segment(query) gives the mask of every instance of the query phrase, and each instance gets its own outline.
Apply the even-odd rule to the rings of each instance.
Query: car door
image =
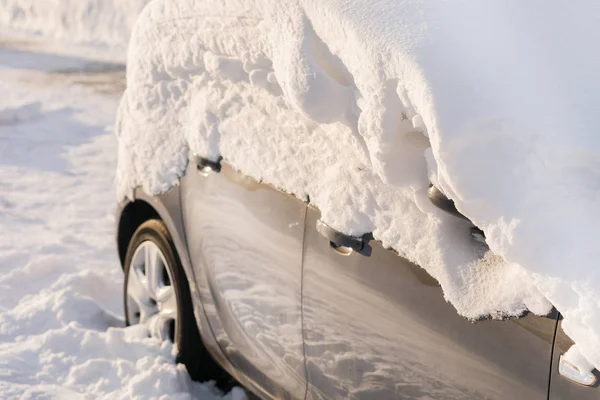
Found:
[[[245,377],[245,384],[276,398],[304,398],[306,387],[301,321],[301,269],[306,205],[295,198],[241,174],[225,163],[216,164],[197,158],[190,165],[182,182],[182,199],[187,241],[196,281],[210,325],[221,348],[228,359]]]
[[[324,225],[319,225],[319,211],[309,207],[306,219],[305,247],[303,269],[303,307],[306,361],[309,384],[308,398],[359,399],[474,399],[546,399],[556,317],[539,317],[531,315],[518,319],[471,323],[458,315],[453,307],[445,301],[439,284],[421,268],[411,263],[372,240],[360,251],[352,251],[353,239],[340,234]]]

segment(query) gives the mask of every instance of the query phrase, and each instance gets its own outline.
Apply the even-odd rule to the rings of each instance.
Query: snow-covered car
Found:
[[[125,274],[125,310],[128,324],[146,323],[152,336],[174,341],[181,360],[196,379],[228,380],[221,367],[257,395],[266,398],[492,398],[500,399],[599,398],[595,367],[600,367],[600,289],[597,188],[600,176],[597,128],[600,123],[600,79],[589,39],[600,36],[598,13],[548,6],[544,1],[467,1],[458,8],[454,2],[432,0],[421,2],[342,0],[152,0],[142,12],[133,30],[127,61],[127,87],[119,108],[116,129],[119,141],[117,192],[121,203],[118,216],[118,247]]]
[[[523,399],[568,398],[599,398],[598,390],[567,382],[559,373],[559,357],[572,343],[559,327],[559,314],[555,312],[543,317],[533,315],[504,321],[483,320],[474,324],[458,315],[446,300],[437,282],[428,273],[368,236],[351,238],[321,223],[319,209],[235,171],[224,161],[217,163],[198,157],[192,159],[180,185],[159,196],[150,196],[136,189],[133,201],[124,201],[119,212],[118,245],[125,272],[125,305],[127,324],[147,323],[153,336],[177,343],[180,359],[195,379],[225,379],[213,359],[247,388],[263,398],[336,398],[472,398]],[[573,378],[586,378],[573,369]]]

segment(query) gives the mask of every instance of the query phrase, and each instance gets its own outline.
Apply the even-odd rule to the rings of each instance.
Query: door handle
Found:
[[[578,367],[572,364],[565,359],[564,355],[561,355],[559,361],[559,374],[572,381],[581,385],[588,386],[594,386],[597,381],[596,375],[592,372],[585,371],[581,371]]]
[[[194,163],[196,164],[197,169],[202,175],[206,176],[213,172],[219,173],[221,169],[220,160],[221,162],[221,157],[219,157],[218,161],[213,161],[194,153],[193,156]]]
[[[317,220],[316,227],[317,232],[329,240],[331,248],[339,254],[344,255],[350,255],[353,251],[360,252],[363,250],[364,244],[362,238],[346,235],[332,228],[320,220]]]

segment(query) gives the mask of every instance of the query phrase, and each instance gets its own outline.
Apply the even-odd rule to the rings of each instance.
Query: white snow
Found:
[[[55,47],[34,42],[21,49],[19,43],[0,49],[0,211],[0,399],[59,399],[90,398],[107,399],[222,398],[221,394],[210,384],[193,383],[183,366],[175,364],[171,345],[149,338],[146,326],[124,328],[122,301],[123,274],[119,266],[114,239],[116,140],[112,131],[118,100],[122,90],[122,73],[111,64],[98,64],[86,59],[58,54],[41,53],[33,49]],[[241,389],[236,389],[224,398],[245,398]]]
[[[112,58],[123,59],[126,52],[130,32],[135,20],[142,9],[149,0],[0,0],[0,33],[7,32],[21,34],[25,33],[50,37],[63,42],[82,44],[94,47],[97,53],[100,49]]]
[[[3,110],[0,110],[0,124],[8,124],[15,123],[36,117],[39,113],[41,104],[38,102],[22,105],[16,108],[7,108]]]
[[[439,281],[447,298],[465,318],[517,316],[526,310],[545,315],[553,304],[564,315],[563,327],[589,362],[600,368],[600,273],[596,265],[600,251],[597,241],[600,212],[596,204],[600,174],[597,134],[600,98],[599,59],[593,50],[600,31],[598,7],[592,0],[565,7],[537,0],[527,2],[498,0],[450,2],[440,1],[416,2],[389,0],[232,0],[221,2],[198,0],[155,0],[146,7],[134,28],[128,56],[128,87],[120,106],[117,127],[119,141],[118,196],[125,197],[136,185],[156,194],[176,184],[186,165],[189,150],[211,158],[222,157],[240,170],[318,205],[324,222],[343,232],[358,235],[368,232],[423,268]],[[430,180],[437,184],[487,236],[489,249],[470,240],[469,225],[430,206],[425,193]]]

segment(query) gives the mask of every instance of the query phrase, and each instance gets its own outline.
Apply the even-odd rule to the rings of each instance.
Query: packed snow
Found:
[[[132,26],[141,10],[149,0],[57,0],[53,1],[27,0],[0,0],[0,33],[4,31],[21,35],[25,33],[49,37],[65,42],[80,44],[91,45],[95,54],[102,50],[110,58],[124,59]]]
[[[595,205],[600,177],[597,131],[600,121],[599,59],[592,50],[600,33],[597,5],[588,0],[575,7],[550,6],[541,0],[521,1],[407,2],[392,0],[284,0],[231,0],[223,2],[196,0],[154,0],[145,8],[133,31],[128,57],[127,88],[119,109],[117,132],[119,137],[118,196],[123,199],[138,185],[154,195],[174,186],[185,170],[189,150],[215,160],[221,156],[239,170],[311,202],[320,209],[325,223],[347,234],[360,235],[373,231],[374,237],[421,266],[439,281],[447,298],[465,318],[517,316],[528,310],[543,315],[554,305],[564,316],[563,328],[576,343],[577,349],[593,366],[600,367],[600,274],[596,265],[600,251],[596,243],[600,212]],[[430,180],[455,201],[458,209],[486,233],[488,247],[474,242],[469,235],[470,225],[433,208],[426,196]]]
[[[222,394],[211,385],[192,382],[184,366],[175,364],[172,346],[149,337],[146,326],[124,327],[122,300],[123,273],[120,268],[114,238],[114,213],[115,207],[114,176],[117,146],[113,130],[115,113],[123,87],[123,67],[62,54],[48,54],[46,50],[57,46],[43,42],[13,43],[6,39],[0,50],[0,212],[0,399],[71,399],[75,398],[136,399],[164,398],[189,399],[193,398],[212,399],[221,398]],[[224,398],[244,398],[242,390],[237,388]]]

